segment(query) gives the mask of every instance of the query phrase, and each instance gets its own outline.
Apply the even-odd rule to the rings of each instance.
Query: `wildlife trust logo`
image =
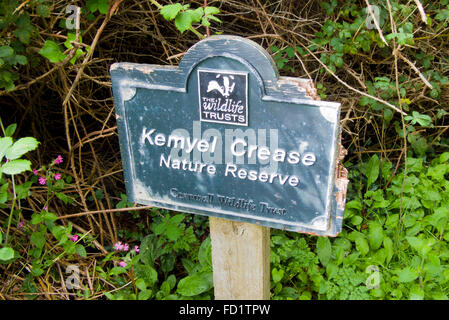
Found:
[[[200,120],[207,122],[225,123],[233,125],[248,126],[248,73],[244,72],[229,71],[206,69],[198,69],[198,76],[199,100],[200,116]]]

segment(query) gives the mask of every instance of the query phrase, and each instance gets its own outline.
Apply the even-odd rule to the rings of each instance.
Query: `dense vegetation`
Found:
[[[449,66],[449,0],[410,0],[286,1],[274,0],[220,1],[90,0],[84,1],[0,0],[0,299],[212,299],[213,292],[208,218],[137,206],[128,202],[125,194],[108,67],[118,61],[176,65],[190,46],[208,35],[231,34],[243,36],[258,42],[271,53],[282,75],[313,79],[321,99],[342,102],[342,143],[349,152],[344,162],[350,177],[343,232],[335,239],[271,230],[271,299],[449,299]]]

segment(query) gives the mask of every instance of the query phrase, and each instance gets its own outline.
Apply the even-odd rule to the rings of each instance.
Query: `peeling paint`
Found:
[[[338,191],[336,193],[336,200],[337,204],[341,210],[345,209],[346,196],[348,183],[349,183],[348,176],[348,170],[343,166],[342,161],[346,155],[347,151],[341,143],[341,134],[339,137],[338,151],[337,166],[335,176],[335,185]]]
[[[151,197],[150,193],[151,193],[149,186],[146,186],[143,182],[136,178],[135,178],[133,182],[133,193],[135,198],[140,199],[150,199]]]

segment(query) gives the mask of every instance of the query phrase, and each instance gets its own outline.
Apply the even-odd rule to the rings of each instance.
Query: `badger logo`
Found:
[[[228,71],[205,69],[198,69],[198,76],[199,103],[200,113],[200,121],[214,122],[246,126],[248,125],[248,73],[239,71]]]

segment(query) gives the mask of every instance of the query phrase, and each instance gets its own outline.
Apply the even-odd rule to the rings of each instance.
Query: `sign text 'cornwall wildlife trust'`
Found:
[[[121,151],[128,197],[132,202],[180,211],[254,223],[269,227],[333,237],[341,231],[347,183],[346,171],[339,162],[345,154],[339,143],[339,122],[340,104],[313,100],[313,86],[309,80],[289,77],[280,77],[273,61],[265,50],[250,40],[233,36],[213,36],[201,41],[188,50],[178,67],[125,63],[117,63],[111,66],[111,73]]]

